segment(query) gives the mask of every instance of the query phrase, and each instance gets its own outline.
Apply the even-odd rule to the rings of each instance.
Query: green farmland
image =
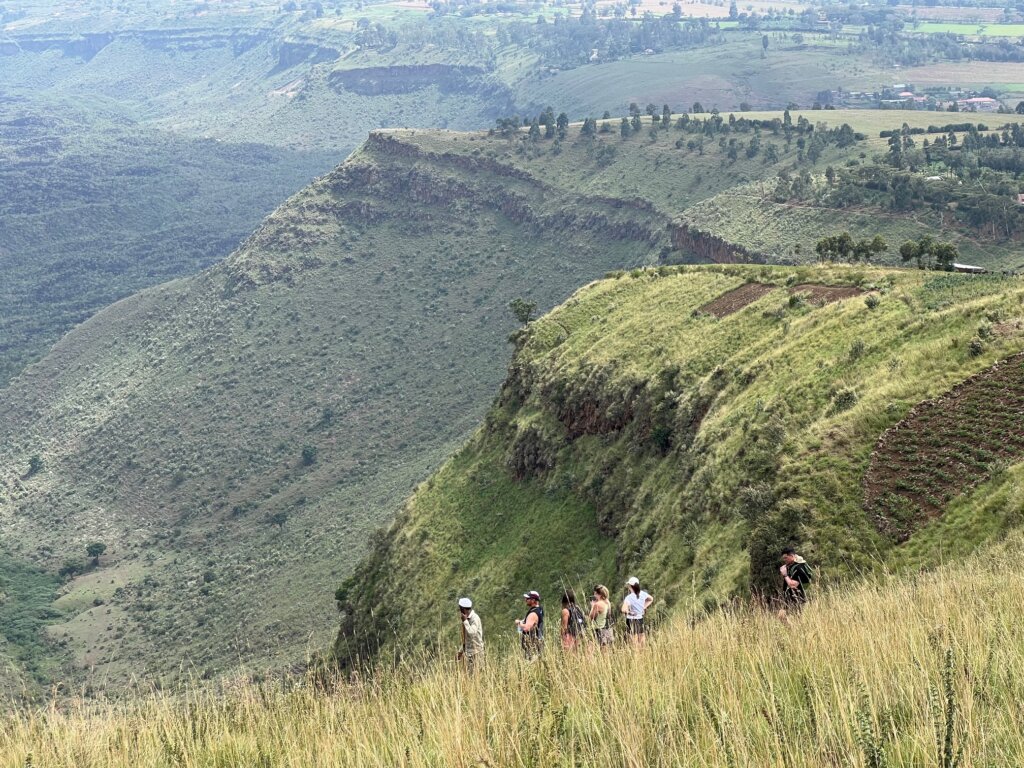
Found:
[[[934,34],[953,34],[974,37],[988,37],[1017,38],[1024,37],[1024,24],[983,24],[932,22],[923,22],[910,27],[912,31]]]

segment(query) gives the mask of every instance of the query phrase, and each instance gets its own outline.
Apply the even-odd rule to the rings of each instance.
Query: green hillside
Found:
[[[521,331],[502,392],[472,440],[414,494],[384,537],[337,596],[345,616],[335,652],[342,662],[378,647],[403,652],[436,639],[456,595],[471,594],[494,625],[508,623],[521,607],[515,596],[532,587],[553,599],[564,584],[586,590],[596,581],[616,585],[636,573],[666,609],[694,616],[754,593],[775,594],[779,547],[794,542],[817,567],[824,585],[884,567],[923,566],[966,555],[1020,524],[1020,463],[1024,458],[1024,439],[1014,405],[1024,394],[1021,323],[1024,286],[1019,279],[847,267],[702,266],[641,269],[594,283]],[[983,373],[1002,360],[999,374]]]
[[[631,104],[733,110],[810,104],[832,89],[873,91],[892,80],[891,57],[867,44],[841,44],[825,35],[772,33],[766,51],[761,30],[665,16],[668,7],[632,20],[585,17],[576,3],[543,9],[543,25],[533,7],[462,8],[458,15],[400,3],[286,5],[231,2],[186,9],[160,3],[84,10],[74,4],[26,3],[0,11],[0,90],[2,178],[15,204],[0,209],[0,263],[10,272],[10,312],[0,317],[0,385],[41,354],[66,330],[117,298],[165,280],[193,273],[223,257],[273,206],[354,149],[371,130],[388,127],[479,129],[510,115],[533,116],[549,105],[577,120],[610,113],[619,118]],[[976,72],[943,63],[903,70],[929,86],[981,85]],[[1015,267],[1014,245],[994,243],[991,237],[977,249],[997,254],[986,262]],[[721,234],[761,256],[775,252],[724,225]],[[987,63],[983,83],[1007,90],[1004,62]],[[796,221],[778,234],[790,248],[811,225]],[[718,169],[739,182],[762,176],[761,170]],[[661,182],[603,174],[604,180],[642,186]],[[7,125],[13,120],[41,117],[47,125]],[[891,119],[916,123],[918,113]]]
[[[898,245],[927,235],[956,245],[962,261],[994,269],[1016,271],[1024,267],[1024,208],[1018,203],[1020,148],[1024,143],[1021,115],[966,116],[961,118],[921,112],[897,116],[890,112],[809,112],[794,115],[793,120],[816,120],[822,113],[833,125],[841,116],[868,136],[839,164],[831,158],[811,160],[809,148],[803,163],[788,168],[771,181],[737,186],[683,210],[673,225],[673,243],[681,249],[706,240],[714,244],[720,260],[729,260],[730,248],[745,260],[798,263],[814,257],[816,243],[825,235],[846,231],[858,239],[881,235],[890,246],[880,260],[899,263]],[[753,119],[767,119],[755,112]]]
[[[710,239],[678,247],[675,215],[739,185],[768,182],[786,169],[809,166],[800,146],[816,148],[816,164],[838,163],[870,143],[851,130],[797,121],[788,135],[710,114],[699,119],[730,127],[728,136],[704,135],[704,123],[652,130],[649,119],[623,137],[619,121],[599,121],[590,137],[575,123],[564,139],[425,131],[378,131],[341,166],[288,201],[226,261],[194,278],[175,281],[122,300],[77,328],[0,394],[0,513],[12,555],[73,576],[54,606],[62,616],[49,632],[74,669],[97,685],[116,684],[131,673],[178,674],[183,657],[200,674],[214,674],[238,662],[283,665],[328,642],[336,627],[330,593],[367,550],[371,532],[391,518],[407,493],[474,431],[498,385],[514,321],[506,305],[519,296],[546,310],[606,271],[674,260],[731,258]],[[730,548],[729,560],[706,578],[723,597],[738,585],[746,555]],[[592,500],[547,490],[539,497],[579,519],[590,518]],[[622,557],[617,548],[595,546],[580,574],[601,571]],[[85,567],[85,546],[96,540],[109,546],[98,569]],[[732,548],[738,528],[713,545]],[[745,155],[756,137],[760,147],[754,160]],[[493,473],[495,456],[479,470]],[[645,533],[631,545],[644,549]],[[695,550],[713,543],[693,540]]]
[[[1024,245],[1018,237],[984,237],[966,227],[959,226],[928,210],[895,212],[868,205],[842,209],[797,202],[778,202],[772,199],[771,189],[762,184],[738,187],[687,209],[676,221],[678,232],[686,232],[685,243],[690,237],[717,238],[762,260],[772,263],[801,263],[813,256],[816,243],[825,235],[848,232],[856,239],[881,235],[891,248],[880,261],[891,263],[899,263],[898,245],[910,240],[918,240],[925,235],[953,243],[957,248],[963,262],[995,269],[1018,271],[1024,268]]]
[[[287,664],[328,643],[337,626],[331,593],[365,551],[370,533],[389,519],[411,488],[473,431],[499,382],[513,320],[506,304],[520,295],[547,309],[608,269],[651,263],[668,243],[669,216],[643,197],[574,190],[575,176],[558,180],[557,166],[599,170],[593,144],[577,139],[541,142],[520,165],[507,160],[513,146],[498,136],[406,132],[376,134],[344,164],[288,201],[225,262],[191,279],[174,281],[121,301],[76,328],[0,395],[0,516],[12,554],[54,570],[78,571],[55,604],[63,618],[50,632],[78,670],[97,686],[120,682],[131,674],[178,674],[183,657],[198,674],[212,674],[240,662]],[[109,547],[98,569],[85,568],[85,546],[95,540]],[[637,160],[649,151],[630,141],[621,158]],[[725,177],[698,191],[706,195],[731,182]],[[30,472],[33,455],[43,466]]]

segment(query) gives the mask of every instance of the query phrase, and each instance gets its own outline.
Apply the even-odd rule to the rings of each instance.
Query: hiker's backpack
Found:
[[[798,568],[802,571],[805,577],[805,583],[811,583],[813,579],[812,571],[809,565],[805,562],[803,563],[797,563]]]
[[[586,618],[583,612],[578,605],[572,604],[568,608],[569,611],[568,626],[567,630],[570,636],[576,637],[584,633],[586,622]]]

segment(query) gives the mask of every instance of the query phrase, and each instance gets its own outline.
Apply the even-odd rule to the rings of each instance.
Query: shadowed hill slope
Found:
[[[885,564],[925,564],[964,554],[1021,522],[1019,463],[1024,460],[1019,419],[971,419],[970,413],[986,411],[991,392],[981,387],[958,429],[927,433],[943,441],[931,449],[954,457],[1001,438],[1005,451],[972,453],[971,484],[953,481],[938,512],[928,506],[913,514],[914,496],[905,494],[897,505],[906,526],[897,533],[880,521],[862,486],[877,442],[918,404],[1022,351],[1024,340],[1012,320],[1022,313],[1024,286],[1020,280],[869,268],[709,266],[647,269],[594,283],[521,332],[502,392],[473,440],[415,493],[383,539],[337,595],[346,617],[334,652],[344,661],[383,645],[401,651],[435,640],[456,594],[471,594],[494,627],[512,621],[524,589],[537,588],[553,602],[565,584],[587,592],[595,581],[617,586],[636,573],[666,608],[686,612],[712,609],[752,591],[775,594],[779,548],[793,541],[818,565],[824,581],[834,581]],[[1010,362],[1000,376],[1024,386],[1020,362]],[[734,297],[729,307],[713,315],[701,307],[724,307],[719,297]],[[918,460],[944,466],[933,454],[922,452]]]
[[[108,109],[37,100],[0,97],[0,337],[0,388],[29,363],[40,358],[64,333],[110,303],[151,285],[196,272],[225,258],[280,201],[340,160],[345,155],[328,151],[306,152],[251,143],[237,144],[188,138],[147,128]]]

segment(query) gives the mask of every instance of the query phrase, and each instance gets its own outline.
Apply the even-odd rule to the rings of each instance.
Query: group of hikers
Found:
[[[565,589],[562,595],[559,628],[561,649],[574,652],[585,644],[605,654],[614,642],[613,626],[615,619],[609,589],[601,583],[594,587],[587,612],[580,606],[572,589]],[[642,648],[646,642],[645,617],[655,599],[642,588],[639,579],[634,576],[627,580],[623,599],[618,610],[625,618],[625,635],[634,647]],[[810,567],[790,546],[782,550],[780,572],[783,582],[783,606],[779,616],[784,621],[790,609],[798,609],[807,601],[805,587],[811,580]],[[545,642],[545,615],[540,593],[531,589],[522,595],[527,609],[524,618],[515,620],[514,626],[520,637],[520,644],[527,661],[541,657]],[[464,662],[469,671],[474,671],[483,660],[484,644],[482,620],[475,610],[471,598],[463,597],[458,600],[462,643],[456,659]],[[592,636],[593,643],[586,643],[588,636]]]

